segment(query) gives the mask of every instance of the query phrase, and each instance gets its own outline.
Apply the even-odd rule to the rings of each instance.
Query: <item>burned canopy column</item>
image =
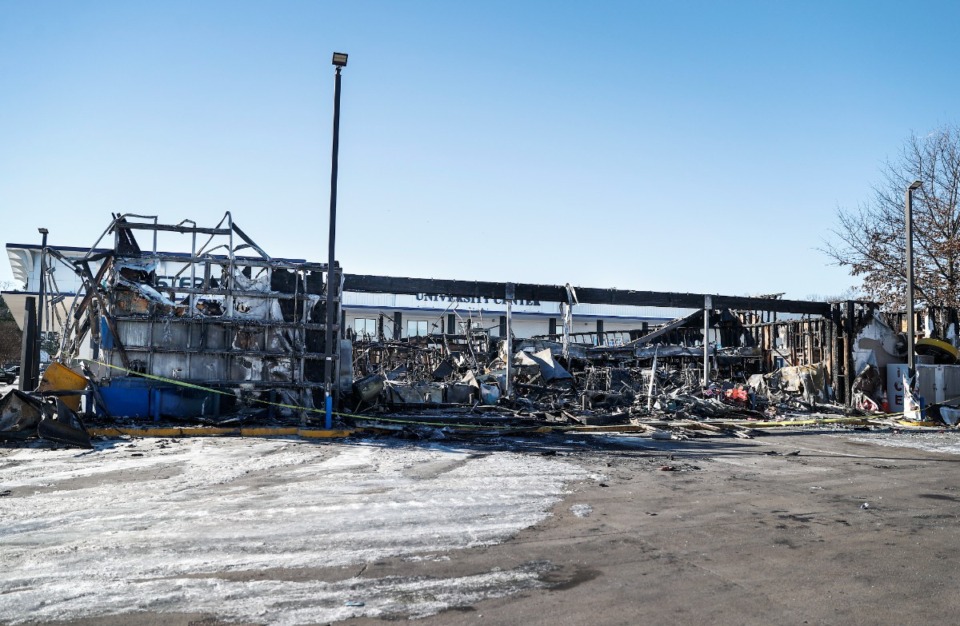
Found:
[[[704,315],[703,338],[703,387],[705,388],[709,385],[710,379],[709,350],[709,337],[710,317],[712,306],[712,297],[708,295],[704,297]]]
[[[566,299],[562,304],[563,331],[562,344],[562,354],[565,359],[569,359],[570,337],[573,324],[573,318],[572,307],[578,303],[576,292],[574,288],[568,283],[564,287]]]
[[[338,339],[339,333],[335,333],[339,316],[340,303],[339,290],[339,273],[335,265],[328,265],[326,275],[325,312],[324,371],[325,413],[324,427],[328,430],[332,428],[335,382],[337,374],[336,362],[339,352],[337,348],[339,343]]]
[[[44,335],[43,324],[43,319],[45,303],[46,269],[47,243],[48,229],[39,227],[38,231],[42,236],[42,245],[40,255],[39,289],[37,311],[37,329],[34,350],[34,360],[31,365],[31,375],[38,385],[40,381],[40,368],[42,360],[42,343]]]
[[[843,341],[843,357],[844,365],[843,369],[844,379],[844,395],[843,402],[849,407],[852,403],[852,390],[853,380],[855,376],[853,354],[853,346],[855,329],[854,320],[854,302],[849,300],[845,302],[845,314],[843,322],[843,332],[844,336]]]
[[[19,391],[33,391],[39,382],[34,370],[37,369],[35,345],[37,330],[36,306],[34,297],[26,297],[25,301],[21,353],[21,366],[19,380]]]
[[[506,370],[505,397],[511,398],[512,386],[511,380],[513,354],[512,329],[512,304],[515,294],[515,285],[507,282],[505,290],[506,310],[506,329],[505,345],[506,355],[505,359],[506,363]]]
[[[843,394],[840,387],[841,375],[841,352],[840,347],[841,337],[843,333],[841,324],[842,316],[839,303],[832,303],[830,309],[828,323],[830,342],[830,362],[833,393],[833,400],[838,402]]]

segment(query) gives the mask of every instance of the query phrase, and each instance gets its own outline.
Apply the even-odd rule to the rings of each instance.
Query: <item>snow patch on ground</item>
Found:
[[[432,561],[447,551],[497,543],[542,520],[564,492],[565,482],[586,478],[586,473],[572,464],[539,456],[502,452],[478,453],[441,447],[401,447],[363,443],[320,444],[301,441],[197,438],[171,442],[140,440],[99,443],[95,451],[55,450],[39,447],[0,450],[0,490],[11,490],[11,495],[0,499],[0,621],[50,620],[141,611],[211,612],[222,618],[284,624],[323,622],[354,616],[423,615],[540,585],[536,567],[450,579],[352,579],[340,582],[225,579],[216,574],[280,568],[333,567],[360,564],[386,558],[425,555]],[[343,606],[349,600],[363,601],[364,607]],[[427,466],[430,472],[410,472]]]
[[[41,589],[29,588],[16,592],[21,603],[31,605],[29,619],[33,621],[86,618],[115,614],[184,610],[217,615],[219,619],[230,621],[261,621],[278,626],[323,623],[355,617],[413,618],[431,615],[453,606],[467,606],[483,599],[500,597],[543,586],[539,576],[549,570],[545,567],[532,566],[506,571],[496,571],[458,578],[440,579],[390,577],[379,579],[353,578],[337,582],[264,580],[239,582],[215,578],[175,578],[159,580],[139,580],[104,586],[101,581],[73,581],[68,585],[49,585]]]
[[[945,432],[895,433],[879,433],[871,435],[864,435],[847,438],[853,441],[891,447],[911,448],[931,452],[960,455],[960,432]]]
[[[577,517],[582,518],[588,517],[593,511],[593,507],[588,504],[575,504],[570,507],[570,511]]]

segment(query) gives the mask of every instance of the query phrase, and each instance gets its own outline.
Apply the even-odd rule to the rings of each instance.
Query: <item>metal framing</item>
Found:
[[[332,285],[332,301],[336,309],[332,319],[340,320],[341,282],[340,268],[335,268],[331,279],[327,264],[283,261],[270,258],[234,226],[228,213],[226,227],[205,228],[183,223],[176,225],[158,224],[155,217],[125,215],[117,219],[114,226],[115,248],[102,310],[111,338],[102,344],[102,359],[111,365],[159,377],[191,381],[210,387],[242,388],[249,391],[286,390],[281,402],[301,406],[300,417],[306,419],[304,408],[313,408],[323,402],[327,289]],[[152,251],[120,255],[122,231],[146,230],[153,233]],[[190,255],[157,252],[157,231],[175,232],[190,237]],[[162,284],[148,268],[162,264],[179,266],[176,276],[190,276],[190,284]],[[235,233],[261,254],[261,258],[236,256]],[[332,353],[339,380],[339,323],[334,323]],[[226,255],[212,255],[217,238],[226,239]],[[105,378],[127,375],[116,369],[100,373]],[[197,235],[209,235],[207,242],[197,250]],[[139,276],[136,269],[145,268]]]

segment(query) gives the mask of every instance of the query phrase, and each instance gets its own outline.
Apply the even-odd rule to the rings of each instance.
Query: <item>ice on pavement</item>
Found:
[[[909,432],[891,433],[887,432],[867,434],[847,438],[853,441],[891,447],[909,448],[931,452],[936,452],[955,455],[960,454],[960,433],[953,431],[945,431],[941,432]]]
[[[281,624],[325,622],[358,615],[423,615],[540,585],[538,569],[529,567],[456,578],[352,578],[338,582],[266,580],[216,574],[264,570],[349,566],[391,557],[409,557],[497,543],[544,519],[563,493],[566,482],[587,477],[585,472],[571,463],[537,455],[351,442],[321,444],[291,440],[196,439],[169,442],[142,440],[99,443],[94,451],[52,450],[41,447],[0,450],[0,489],[12,492],[0,501],[0,621],[53,620],[140,611],[210,612],[223,618]],[[362,600],[363,607],[343,606],[352,599]]]

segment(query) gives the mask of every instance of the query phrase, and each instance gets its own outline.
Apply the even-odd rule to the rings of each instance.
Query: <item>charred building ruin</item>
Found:
[[[309,419],[323,414],[321,399],[330,392],[339,406],[352,412],[416,407],[498,405],[529,412],[651,410],[669,388],[674,399],[696,388],[750,410],[758,388],[796,393],[809,405],[835,402],[857,406],[882,403],[878,392],[889,385],[858,382],[869,366],[877,370],[871,377],[883,380],[887,366],[902,361],[901,318],[880,313],[872,303],[789,301],[778,296],[750,297],[343,274],[338,266],[272,257],[226,216],[216,227],[201,227],[190,221],[163,225],[154,217],[116,215],[99,241],[89,248],[47,247],[43,256],[36,246],[6,245],[16,274],[27,284],[28,291],[3,293],[25,328],[24,358],[29,361],[37,334],[30,321],[43,294],[44,344],[57,361],[83,371],[89,380],[87,407],[109,416],[151,420],[220,415],[243,411]],[[942,312],[916,320],[928,339],[956,343],[956,315]],[[327,293],[334,305],[334,341],[325,345]],[[158,250],[159,233],[177,238],[180,252]],[[20,387],[29,390],[40,384],[26,373]],[[332,380],[325,380],[325,361],[334,362]]]

